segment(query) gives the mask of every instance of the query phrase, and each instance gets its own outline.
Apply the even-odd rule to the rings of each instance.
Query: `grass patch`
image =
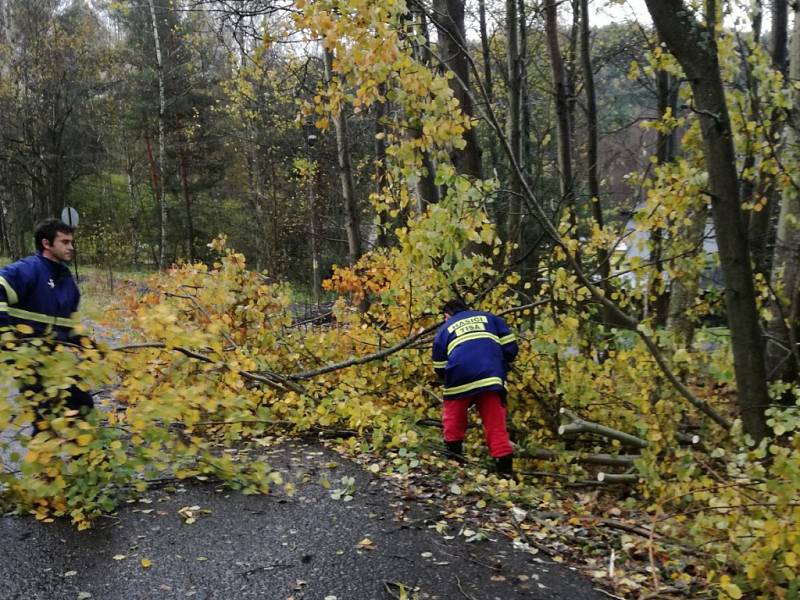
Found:
[[[132,270],[110,270],[99,267],[85,265],[79,267],[79,285],[81,293],[81,299],[80,312],[82,316],[94,320],[99,320],[106,312],[117,296],[121,289],[145,284],[146,280],[152,275],[154,271]]]

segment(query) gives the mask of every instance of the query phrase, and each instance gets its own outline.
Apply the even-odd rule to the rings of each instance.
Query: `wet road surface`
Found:
[[[331,451],[314,444],[290,442],[273,451],[270,462],[298,487],[291,497],[278,486],[270,496],[248,496],[209,484],[187,483],[148,492],[142,500],[122,505],[115,517],[101,518],[94,529],[80,533],[66,522],[40,524],[31,517],[0,517],[0,598],[55,600],[223,599],[312,600],[372,600],[396,598],[458,600],[511,600],[519,598],[549,600],[597,600],[608,597],[593,589],[591,582],[566,566],[552,563],[513,548],[510,541],[498,535],[472,542],[458,532],[458,525],[450,525],[446,536],[433,527],[442,517],[437,507],[394,495],[382,479]],[[331,498],[342,477],[353,477],[352,501]],[[322,475],[331,481],[331,490],[319,484]],[[188,510],[196,521],[187,524]]]

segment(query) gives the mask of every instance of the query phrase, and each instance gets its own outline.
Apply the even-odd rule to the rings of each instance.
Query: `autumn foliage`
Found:
[[[243,256],[215,241],[220,257],[214,265],[182,265],[151,281],[147,292],[131,289],[122,297],[110,325],[125,336],[113,344],[118,349],[58,348],[54,354],[5,334],[4,369],[17,383],[29,375],[35,361],[42,366],[52,394],[74,375],[94,390],[107,389],[99,411],[84,422],[68,414],[51,422],[51,429],[30,440],[22,427],[32,419],[31,402],[12,395],[3,403],[3,430],[18,432],[3,440],[5,500],[45,520],[65,514],[83,528],[125,496],[161,477],[213,477],[248,492],[263,492],[282,482],[257,451],[280,435],[356,432],[345,443],[353,450],[379,452],[401,449],[436,462],[437,431],[416,426],[418,419],[438,416],[437,388],[429,359],[429,335],[384,358],[315,374],[321,368],[376,354],[438,323],[440,300],[453,292],[449,273],[460,273],[456,286],[469,302],[502,314],[519,333],[521,353],[510,381],[512,425],[520,456],[539,447],[565,452],[559,468],[569,482],[592,476],[568,458],[590,452],[630,453],[618,443],[599,439],[568,442],[558,437],[559,408],[565,407],[587,419],[628,432],[648,442],[635,463],[640,509],[656,532],[671,539],[693,540],[705,553],[695,566],[736,597],[735,564],[748,565],[743,575],[752,581],[758,573],[762,589],[780,589],[790,583],[797,552],[795,533],[797,481],[792,475],[799,448],[789,435],[796,425],[791,411],[772,409],[777,438],[750,448],[735,429],[730,436],[709,425],[670,388],[635,336],[623,331],[600,329],[584,289],[554,260],[539,282],[522,284],[517,274],[499,275],[484,255],[467,256],[442,242],[441,227],[465,244],[484,223],[479,211],[455,227],[446,212],[458,209],[457,202],[433,208],[399,234],[398,248],[366,255],[356,266],[338,270],[326,286],[340,294],[333,325],[299,327],[292,315],[292,292],[287,286],[266,283],[260,274],[247,270]],[[726,411],[730,358],[725,344],[713,344],[704,333],[699,342],[708,345],[704,362],[677,351],[673,360],[689,380],[704,384],[706,400]],[[701,448],[683,445],[680,434],[688,428],[702,437]],[[678,558],[666,554],[662,573],[674,573],[673,587],[685,576],[669,564]],[[518,499],[539,500],[527,484],[515,492]],[[474,437],[472,453],[480,453],[481,442]],[[356,309],[364,299],[370,303],[366,313]],[[522,472],[536,468],[519,460]],[[480,492],[467,483],[463,493]]]

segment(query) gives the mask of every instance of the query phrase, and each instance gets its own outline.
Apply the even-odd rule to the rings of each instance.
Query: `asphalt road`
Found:
[[[298,486],[292,497],[280,489],[267,496],[247,496],[208,484],[198,483],[151,491],[140,501],[123,505],[115,516],[101,519],[93,530],[78,532],[64,520],[42,525],[29,517],[0,517],[0,595],[1,599],[82,600],[197,599],[338,600],[425,599],[464,600],[560,599],[567,600],[608,599],[575,571],[514,548],[508,540],[499,536],[471,542],[452,525],[442,534],[433,525],[443,519],[436,506],[396,495],[386,481],[318,445],[291,442],[274,451],[270,462]],[[352,501],[331,498],[342,477],[354,478]],[[191,512],[197,521],[187,524],[179,511],[185,507],[200,507]],[[323,475],[333,483],[331,490],[319,484]]]

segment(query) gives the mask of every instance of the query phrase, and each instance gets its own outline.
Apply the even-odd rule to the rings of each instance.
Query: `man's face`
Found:
[[[52,244],[46,239],[41,240],[44,248],[42,253],[45,258],[60,262],[67,262],[71,261],[74,255],[74,235],[69,233],[57,232]]]

